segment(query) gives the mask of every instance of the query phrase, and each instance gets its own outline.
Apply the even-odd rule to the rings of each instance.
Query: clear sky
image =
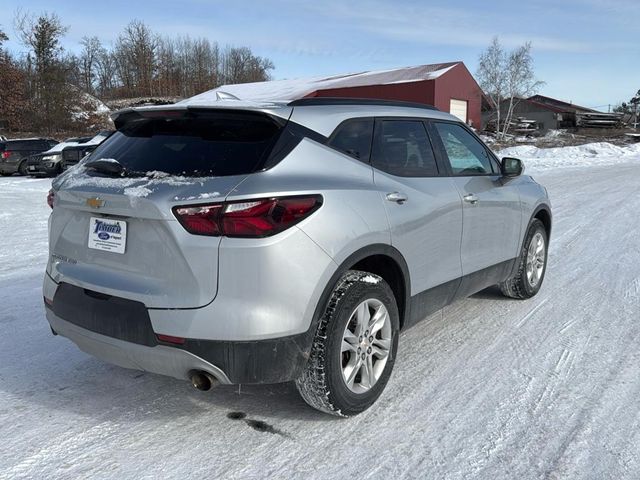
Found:
[[[273,75],[275,79],[335,74],[459,60],[463,60],[472,73],[476,70],[478,56],[496,34],[508,49],[531,40],[537,78],[546,82],[540,93],[607,111],[607,105],[628,100],[640,87],[640,0],[605,0],[451,1],[305,0],[244,1],[186,0],[0,0],[0,24],[11,38],[8,47],[16,53],[24,49],[16,40],[12,25],[14,13],[19,6],[36,14],[45,11],[56,12],[70,28],[63,45],[69,51],[79,51],[78,43],[83,36],[97,35],[106,45],[111,44],[125,25],[134,18],[142,20],[159,34],[205,36],[223,45],[249,46],[256,54],[272,58],[276,67]]]

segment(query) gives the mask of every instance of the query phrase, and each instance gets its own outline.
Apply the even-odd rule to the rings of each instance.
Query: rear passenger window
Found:
[[[426,177],[438,175],[438,169],[430,142],[424,125],[421,121],[401,120],[385,120],[380,122],[380,132],[376,134],[377,140],[373,155],[373,165],[377,168],[393,175],[405,177]]]
[[[447,123],[437,123],[436,121],[435,125],[441,139],[454,175],[466,176],[467,175],[481,175],[494,173],[492,167],[491,161],[485,147],[465,129],[459,125]]]
[[[369,159],[374,125],[373,119],[358,119],[345,122],[339,125],[329,141],[329,146],[366,163]]]

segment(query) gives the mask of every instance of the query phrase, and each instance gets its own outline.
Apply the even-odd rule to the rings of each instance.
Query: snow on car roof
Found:
[[[71,146],[78,145],[78,142],[62,142],[57,144],[53,147],[45,152],[43,152],[43,154],[59,152],[63,150],[65,148]]]

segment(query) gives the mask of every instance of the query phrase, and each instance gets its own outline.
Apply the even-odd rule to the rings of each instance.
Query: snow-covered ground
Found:
[[[597,142],[576,146],[570,146],[551,148],[540,148],[530,145],[523,145],[506,148],[498,152],[500,157],[508,156],[522,159],[526,163],[528,173],[544,171],[549,169],[575,167],[580,168],[586,165],[611,165],[630,162],[640,155],[640,143],[633,144],[626,146],[619,146],[604,142]]]
[[[436,478],[441,479],[640,478],[640,239],[640,154],[626,154],[614,161],[582,157],[583,168],[558,168],[567,165],[559,154],[552,170],[544,155],[534,152],[528,166],[549,189],[555,213],[547,278],[539,295],[528,301],[508,300],[490,289],[438,312],[401,336],[399,358],[386,391],[372,409],[352,419],[331,418],[307,407],[291,385],[220,387],[210,392],[196,392],[185,382],[107,365],[82,353],[66,339],[52,336],[44,317],[40,284],[46,256],[47,192],[50,181],[13,177],[0,179],[0,289],[3,298],[0,319],[0,478],[304,478]],[[230,412],[244,412],[245,419],[228,418]]]

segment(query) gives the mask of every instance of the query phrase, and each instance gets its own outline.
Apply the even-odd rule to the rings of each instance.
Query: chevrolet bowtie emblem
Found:
[[[86,200],[86,205],[87,205],[92,208],[96,208],[97,209],[102,207],[105,205],[105,201],[97,197],[91,197]]]

